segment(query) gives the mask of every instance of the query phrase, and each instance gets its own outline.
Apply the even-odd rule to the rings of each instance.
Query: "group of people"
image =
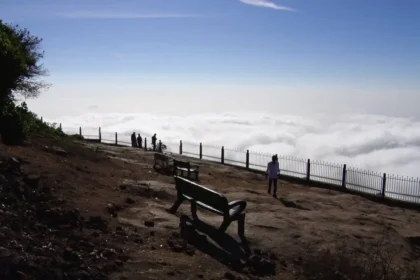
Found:
[[[143,146],[143,139],[140,134],[138,134],[137,138],[135,133],[134,131],[131,135],[131,141],[132,147],[137,147],[142,148]],[[156,149],[156,142],[157,140],[156,133],[151,137],[153,150],[154,152]]]
[[[271,194],[272,186],[273,188],[273,197],[277,198],[277,187],[278,175],[280,171],[279,165],[278,158],[277,154],[272,156],[272,161],[269,162],[267,166],[266,175],[266,180],[268,177],[268,193]],[[132,148],[133,147],[137,147],[142,148],[143,146],[143,139],[140,134],[138,134],[137,138],[135,133],[134,131],[131,135]],[[152,143],[153,151],[156,151],[156,143],[157,139],[156,134],[156,133],[151,137]]]
[[[272,156],[272,161],[268,163],[266,173],[266,180],[268,176],[268,182],[269,184],[268,189],[268,193],[271,194],[271,189],[273,185],[273,197],[277,198],[277,187],[278,175],[280,171],[279,165],[278,158],[277,154]]]
[[[136,139],[136,135],[134,131],[131,135],[131,141],[132,147],[137,147],[142,148],[143,146],[143,140],[140,134],[139,133]]]

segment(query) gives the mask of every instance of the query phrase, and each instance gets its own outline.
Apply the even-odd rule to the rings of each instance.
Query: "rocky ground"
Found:
[[[325,257],[326,248],[338,252],[346,248],[365,256],[375,248],[382,252],[391,252],[393,261],[402,265],[417,262],[419,250],[420,215],[417,211],[391,207],[373,202],[358,196],[282,182],[277,200],[267,194],[264,176],[231,167],[200,161],[200,183],[223,193],[231,200],[242,199],[248,202],[245,228],[247,243],[237,237],[237,224],[233,222],[224,236],[218,236],[214,229],[221,224],[221,217],[199,210],[200,223],[191,221],[189,208],[186,202],[174,216],[165,211],[174,202],[176,194],[172,177],[153,171],[153,153],[137,149],[64,141],[38,135],[33,137],[27,146],[9,147],[0,144],[0,279],[242,279],[308,279],[308,271],[318,274],[309,260]],[[345,279],[332,270],[334,277],[329,279]]]

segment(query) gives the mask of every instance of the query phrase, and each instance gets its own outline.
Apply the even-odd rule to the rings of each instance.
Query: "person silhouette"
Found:
[[[137,145],[135,132],[134,131],[131,135],[131,139],[132,147],[136,147]]]
[[[152,138],[152,141],[153,151],[157,150],[156,149],[156,142],[157,140],[156,133],[155,133]]]
[[[139,133],[137,139],[138,147],[141,148],[142,148],[142,138]]]
[[[277,155],[273,155],[272,157],[272,161],[268,163],[266,173],[266,180],[268,176],[269,182],[268,193],[271,194],[271,188],[273,185],[273,197],[277,197],[277,189],[278,173],[280,172],[278,160]]]

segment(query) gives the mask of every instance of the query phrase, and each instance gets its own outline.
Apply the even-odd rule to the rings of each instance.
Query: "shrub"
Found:
[[[56,137],[67,137],[67,135],[58,127],[56,123],[49,124],[41,121],[37,116],[37,115],[29,111],[25,102],[24,102],[19,105],[16,105],[11,101],[1,107],[0,116],[0,133],[2,137],[2,142],[7,145],[18,145],[23,143],[28,138],[31,133],[41,133]]]
[[[4,23],[0,18],[0,131],[3,143],[8,144],[21,144],[29,134],[30,130],[37,126],[36,115],[28,111],[26,103],[17,106],[14,102],[20,96],[31,98],[38,96],[41,91],[47,89],[49,85],[39,78],[48,74],[41,61],[45,53],[40,48],[41,39],[31,34],[28,29],[23,29],[16,25],[14,26]]]
[[[3,143],[10,145],[21,144],[26,138],[29,132],[31,126],[33,125],[32,120],[30,113],[27,108],[26,103],[23,103],[17,107],[12,101],[8,101],[2,108],[0,115],[1,124],[0,131],[2,138]]]

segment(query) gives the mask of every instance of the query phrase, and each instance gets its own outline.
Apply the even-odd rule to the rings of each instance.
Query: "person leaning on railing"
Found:
[[[131,141],[132,147],[137,147],[137,144],[135,132],[134,131],[131,135]]]
[[[138,134],[137,141],[138,147],[141,148],[142,148],[142,138],[140,134]]]
[[[156,140],[157,142],[156,132],[152,137],[152,141],[153,151],[157,150],[156,149]]]
[[[266,180],[268,176],[269,182],[268,193],[271,194],[271,188],[273,184],[273,197],[277,198],[277,187],[278,173],[280,172],[278,160],[277,155],[273,155],[272,157],[272,161],[268,163],[266,173]]]

